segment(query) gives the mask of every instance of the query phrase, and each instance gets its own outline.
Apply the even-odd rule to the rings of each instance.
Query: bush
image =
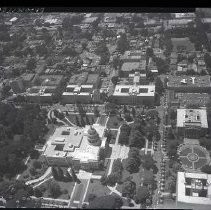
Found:
[[[36,169],[41,169],[42,167],[42,165],[40,161],[35,160],[32,165],[34,165],[32,166]]]
[[[44,196],[43,195],[43,193],[39,188],[35,188],[34,191],[34,196],[39,198],[40,197]]]
[[[31,176],[35,176],[37,173],[35,168],[33,167],[32,166],[29,170]]]

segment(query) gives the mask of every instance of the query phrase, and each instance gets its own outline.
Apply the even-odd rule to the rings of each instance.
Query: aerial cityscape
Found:
[[[107,209],[177,209],[210,210],[211,206],[211,39],[211,8],[196,8],[194,12],[178,13],[130,13],[70,12],[64,13],[26,12],[20,13],[0,12],[0,208],[50,208]]]

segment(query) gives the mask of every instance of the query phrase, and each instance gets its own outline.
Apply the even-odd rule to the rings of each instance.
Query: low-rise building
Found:
[[[199,207],[195,209],[204,209],[206,208],[202,207],[206,205],[207,209],[211,209],[211,176],[210,174],[200,173],[194,173],[178,172],[177,175],[177,193],[176,191],[177,197],[177,205],[178,207],[180,203],[195,204]]]
[[[193,77],[185,75],[179,76],[172,76],[172,75],[168,77],[167,87],[169,90],[173,90],[177,92],[181,92],[198,93],[209,93],[211,90],[211,84],[210,77],[208,76],[195,76]]]
[[[122,57],[121,55],[121,60],[124,62],[140,62],[140,60],[146,60],[146,52],[142,50],[134,50],[130,51],[125,51],[124,55]]]
[[[187,138],[197,139],[198,138],[206,134],[208,129],[207,113],[206,109],[177,109],[177,128],[178,134],[186,137]]]
[[[31,103],[52,103],[53,101],[54,96],[58,95],[57,94],[57,87],[53,86],[32,86],[32,87],[27,89],[25,95],[26,101],[30,102]]]
[[[155,85],[116,85],[114,92],[112,96],[113,100],[118,104],[139,104],[150,105],[154,104],[155,92]]]
[[[46,161],[49,166],[67,166],[65,167],[73,166],[78,169],[95,169],[99,168],[99,164],[100,162],[99,157],[100,149],[103,149],[105,153],[107,150],[106,138],[104,137],[105,127],[98,124],[95,124],[91,126],[86,126],[84,129],[82,128],[67,127],[65,126],[57,128],[54,133],[46,143],[46,148],[42,155]]]
[[[193,105],[200,107],[206,107],[207,103],[208,105],[209,99],[210,99],[209,94],[205,93],[183,93],[171,91],[168,91],[168,102],[169,106],[179,107],[184,108]]]
[[[12,89],[12,90],[16,95],[16,93],[20,93],[24,92],[25,88],[24,89],[23,79],[21,78],[17,78],[15,79],[11,81],[10,80],[10,85]]]

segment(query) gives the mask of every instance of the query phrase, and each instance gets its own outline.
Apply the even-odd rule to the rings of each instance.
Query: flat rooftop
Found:
[[[127,62],[123,63],[121,70],[126,72],[127,71],[138,70],[140,67],[140,62]]]
[[[184,87],[188,86],[193,87],[211,87],[210,76],[195,76],[193,77],[189,76],[184,75],[180,76],[169,76],[168,79],[168,87]]]
[[[78,160],[87,162],[88,160],[93,161],[98,160],[98,155],[100,147],[101,146],[96,146],[90,145],[87,139],[87,132],[90,127],[91,126],[87,126],[84,128],[77,128],[65,126],[64,126],[56,128],[54,133],[49,139],[46,144],[46,150],[44,151],[44,155],[48,157],[56,157],[61,158],[66,157],[70,157]],[[104,131],[105,127],[99,125],[94,123],[93,127],[95,128],[99,135],[99,137],[103,139]],[[103,140],[101,144],[104,144]]]
[[[64,77],[62,76],[64,75],[40,75],[38,79],[40,84],[47,86],[58,86],[60,84]]]
[[[133,95],[142,96],[154,96],[155,92],[155,86],[153,85],[139,85],[135,86],[131,85],[116,85],[113,95],[114,96],[129,96],[135,94]]]
[[[177,52],[178,50],[178,49],[182,47],[184,49],[188,51],[195,51],[195,47],[193,43],[192,43],[188,37],[184,37],[186,38],[171,38],[172,46],[173,44],[173,50],[171,51]]]
[[[179,202],[186,203],[199,204],[206,205],[210,205],[210,209],[211,207],[211,176],[210,174],[198,173],[192,173],[178,172],[177,175],[177,201]]]
[[[82,86],[74,85],[68,85],[66,88],[65,93],[64,91],[62,95],[70,95],[79,94],[77,95],[84,94],[89,94],[93,92],[93,85],[80,85]]]
[[[181,93],[177,92],[179,93],[171,93],[173,94],[171,100],[179,100],[181,106],[190,105],[195,104],[196,105],[205,107],[209,101],[210,97],[209,94],[205,93]]]
[[[207,112],[206,109],[177,109],[177,127],[195,126],[204,128],[208,128],[207,116]]]
[[[27,95],[34,96],[39,95],[43,96],[41,95],[51,95],[55,92],[56,88],[55,86],[34,86],[32,87],[27,89],[26,91]]]

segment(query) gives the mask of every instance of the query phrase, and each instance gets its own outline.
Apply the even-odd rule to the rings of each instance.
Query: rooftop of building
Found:
[[[74,94],[80,95],[78,94],[82,95],[86,95],[88,94],[88,95],[93,92],[93,85],[80,85],[82,86],[74,85],[68,85],[66,88],[65,93],[64,91],[62,95],[76,95]]]
[[[88,24],[92,23],[98,19],[97,17],[88,17],[84,19],[83,22],[83,23]]]
[[[187,203],[198,204],[211,205],[211,176],[210,174],[200,173],[192,173],[178,172],[177,175],[177,200],[178,202]]]
[[[188,86],[197,87],[209,87],[211,86],[210,77],[208,76],[195,76],[193,77],[185,75],[179,76],[174,76],[170,75],[168,78],[168,87],[179,87],[184,86],[184,87]]]
[[[22,77],[24,81],[32,81],[35,75],[36,74],[30,73],[26,73],[28,74],[24,74],[20,77]]]
[[[169,101],[171,102],[177,100],[180,102],[180,106],[185,106],[194,104],[199,106],[200,107],[205,107],[209,101],[210,97],[209,94],[205,93],[182,93],[178,92],[174,93],[174,90],[173,92],[169,92]]]
[[[44,155],[50,157],[71,157],[78,160],[82,161],[97,160],[100,147],[101,146],[94,146],[89,143],[87,138],[87,134],[90,129],[90,126],[86,126],[83,130],[83,128],[76,128],[64,126],[57,128],[56,129],[54,133],[50,138],[47,143],[47,146]],[[102,140],[104,133],[104,131],[105,127],[101,126],[97,124],[94,124],[93,127],[99,135],[99,136]],[[103,140],[102,143],[103,145]]]
[[[175,52],[179,51],[180,48],[182,48],[188,51],[195,51],[195,47],[193,43],[192,43],[188,37],[183,37],[185,38],[171,38],[172,46],[173,44],[173,50],[171,51]]]
[[[51,86],[58,86],[60,84],[64,77],[62,76],[64,75],[42,75],[38,77],[38,82],[40,85]]]
[[[129,71],[136,70],[140,68],[140,62],[127,62],[123,63],[121,70],[124,71]]]
[[[193,22],[193,19],[191,18],[188,19],[184,18],[182,19],[174,19],[168,20],[168,24],[171,25],[184,25],[190,22]]]
[[[191,126],[195,127],[195,126],[203,128],[208,128],[207,116],[207,112],[206,109],[177,109],[177,127],[182,127]]]
[[[27,95],[51,95],[55,92],[56,88],[55,86],[34,86],[32,87],[27,89],[26,92]]]
[[[138,96],[154,96],[155,92],[155,86],[153,85],[116,85],[113,95],[114,96],[128,96],[134,94]]]

